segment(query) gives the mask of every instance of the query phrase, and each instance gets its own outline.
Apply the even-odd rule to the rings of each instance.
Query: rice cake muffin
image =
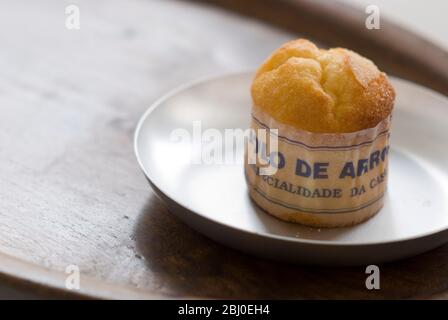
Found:
[[[250,194],[254,202],[268,213],[281,219],[317,227],[335,227],[352,225],[364,221],[379,211],[382,206],[387,183],[390,121],[395,97],[395,92],[386,75],[377,68],[374,63],[352,51],[340,48],[326,50],[318,48],[309,40],[299,39],[287,43],[273,53],[257,70],[251,89],[253,104],[251,126],[254,132],[246,153],[255,152],[257,161],[246,161],[245,170]],[[261,139],[259,130],[266,130],[270,133]],[[268,166],[274,173],[262,174]]]

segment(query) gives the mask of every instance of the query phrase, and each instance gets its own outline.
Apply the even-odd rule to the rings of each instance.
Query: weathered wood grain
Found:
[[[94,1],[21,0],[3,0],[0,9],[0,29],[0,184],[0,278],[3,284],[42,296],[58,296],[64,287],[66,265],[77,264],[82,272],[81,293],[91,296],[110,297],[136,297],[287,298],[405,298],[446,292],[448,285],[448,246],[418,257],[382,267],[381,291],[367,291],[364,286],[365,276],[363,268],[317,268],[296,266],[262,260],[226,248],[207,239],[188,228],[171,215],[150,189],[134,158],[132,143],[133,130],[140,116],[157,97],[174,87],[202,76],[255,67],[278,45],[296,36],[260,22],[211,7],[173,1],[105,0]],[[78,4],[81,10],[81,30],[71,32],[64,27],[65,5]],[[4,253],[15,258],[2,257]]]

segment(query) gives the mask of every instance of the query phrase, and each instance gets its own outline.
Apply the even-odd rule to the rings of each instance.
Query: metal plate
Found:
[[[339,265],[353,265],[385,262],[411,256],[439,246],[448,240],[448,149],[445,144],[448,134],[448,99],[430,90],[400,79],[393,78],[392,82],[397,92],[397,98],[392,128],[389,187],[384,208],[373,218],[362,224],[350,228],[317,229],[280,221],[259,210],[251,201],[248,196],[242,163],[224,164],[198,164],[191,161],[190,152],[196,153],[199,147],[193,138],[195,121],[200,121],[202,133],[209,128],[214,128],[223,133],[225,129],[240,128],[245,129],[249,126],[251,104],[249,88],[253,73],[244,72],[194,83],[170,93],[155,103],[142,117],[135,134],[135,149],[138,161],[154,190],[165,200],[172,212],[193,228],[213,239],[234,248],[263,257],[310,264]],[[180,128],[191,134],[192,139],[173,139],[173,131]]]

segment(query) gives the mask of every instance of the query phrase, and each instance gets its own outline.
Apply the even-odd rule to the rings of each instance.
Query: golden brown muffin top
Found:
[[[395,97],[395,93],[386,75],[382,72],[369,60],[352,51],[341,48],[335,48],[327,50],[317,48],[311,41],[299,39],[287,43],[275,51],[261,66],[258,70],[252,85],[251,91],[254,104],[262,109],[278,121],[310,132],[333,133],[344,133],[357,131],[375,126],[391,113]]]

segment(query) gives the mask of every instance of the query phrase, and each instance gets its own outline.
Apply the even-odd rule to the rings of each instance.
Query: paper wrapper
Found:
[[[351,133],[331,134],[312,133],[279,123],[259,108],[253,106],[251,127],[258,137],[249,139],[246,149],[245,172],[250,194],[256,204],[270,214],[280,219],[316,227],[339,227],[353,225],[364,221],[373,216],[381,209],[386,188],[388,172],[389,134],[391,116],[387,117],[375,127]],[[248,152],[256,151],[258,156],[256,163],[249,160]],[[268,135],[260,139],[259,129],[267,129]],[[272,169],[273,173],[265,174],[262,169]],[[277,138],[278,148],[272,141]],[[274,133],[272,129],[278,129],[278,133]]]

